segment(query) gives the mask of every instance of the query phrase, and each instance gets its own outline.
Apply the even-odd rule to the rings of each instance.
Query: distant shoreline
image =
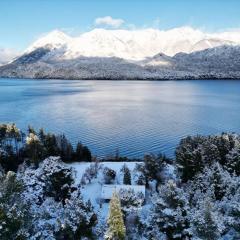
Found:
[[[0,80],[7,79],[11,80],[15,79],[24,80],[60,80],[79,81],[201,81],[199,80],[208,81],[212,80],[221,81],[230,81],[228,80],[234,81],[238,81],[240,80],[240,76],[239,78],[230,78],[232,77],[226,78],[213,78],[215,77],[209,78],[171,78],[167,79],[163,78],[155,79],[157,78],[151,78],[147,79],[143,78],[136,78],[138,79],[132,78],[125,79],[121,78],[122,79],[116,78],[40,78],[18,77],[0,77]]]

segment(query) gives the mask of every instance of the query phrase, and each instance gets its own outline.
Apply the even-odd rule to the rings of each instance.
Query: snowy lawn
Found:
[[[121,169],[125,163],[127,167],[128,167],[132,174],[134,169],[137,163],[138,164],[142,162],[100,162],[99,165],[100,168],[98,172],[97,178],[92,179],[91,183],[87,183],[87,184],[81,187],[81,191],[82,195],[85,200],[85,201],[90,200],[95,209],[95,210],[99,212],[99,215],[102,220],[106,220],[108,213],[108,211],[109,203],[101,203],[101,194],[102,186],[104,183],[102,177],[102,170],[106,167],[110,168],[116,172],[116,178],[115,182],[120,184],[122,180],[122,176]],[[73,169],[75,176],[75,182],[76,184],[80,184],[82,177],[85,172],[87,168],[89,168],[91,164],[95,164],[94,163],[86,162],[75,162],[73,163],[67,164],[67,166],[71,166]]]
[[[140,162],[100,162],[100,166],[101,165],[104,167],[102,168],[107,167],[112,169],[117,172],[117,177],[119,177],[121,168],[122,168],[125,163],[130,170],[131,172],[135,168],[136,164],[142,163]],[[73,162],[75,163],[67,164],[67,165],[72,167],[74,169],[76,176],[75,174],[75,179],[76,183],[80,183],[82,176],[88,167],[94,163],[86,162]]]

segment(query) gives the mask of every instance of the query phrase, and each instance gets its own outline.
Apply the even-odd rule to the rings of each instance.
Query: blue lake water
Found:
[[[174,150],[180,139],[188,135],[203,134],[217,134],[224,131],[240,133],[240,81],[218,81],[214,80],[194,81],[87,81],[65,80],[39,80],[17,79],[0,79],[0,122],[16,122],[19,128],[24,129],[30,124],[37,128],[42,127],[55,133],[65,133],[74,144],[79,140],[90,148],[96,156],[107,156],[115,153],[118,148],[120,155],[132,157],[140,157],[149,152],[157,153],[162,152],[170,156],[174,156]]]

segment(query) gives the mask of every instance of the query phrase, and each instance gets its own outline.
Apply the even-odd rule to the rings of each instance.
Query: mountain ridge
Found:
[[[55,30],[40,38],[28,47],[24,53],[28,53],[38,48],[50,45],[54,48],[63,48],[64,50],[61,57],[64,59],[71,59],[83,56],[88,57],[117,57],[129,60],[142,60],[147,57],[151,57],[161,52],[167,55],[172,56],[180,52],[190,53],[196,50],[202,50],[211,47],[215,47],[228,44],[240,44],[240,32],[219,33],[217,34],[205,33],[199,30],[188,27],[181,27],[168,30],[149,29],[129,30],[120,29],[118,30],[109,30],[98,28],[92,30],[81,34],[80,36],[72,37],[58,30]]]
[[[236,78],[240,79],[240,31],[239,34],[239,44],[237,41],[238,32],[233,32],[226,38],[226,33],[212,34],[206,34],[200,31],[187,27],[162,31],[154,29],[134,30],[135,31],[123,30],[115,30],[95,29],[89,32],[81,34],[79,37],[71,37],[60,31],[56,30],[41,38],[34,42],[24,53],[7,64],[0,67],[0,77],[35,78],[53,78],[76,79],[158,79],[210,79],[208,78],[221,79],[228,78],[232,79]]]
[[[139,61],[132,61],[115,57],[81,57],[73,59],[56,59],[52,52],[59,51],[59,49],[45,48],[39,48],[22,56],[11,63],[0,67],[0,76],[14,78],[38,78],[42,79],[46,78],[69,79],[101,79],[124,80],[130,79],[143,80],[151,79],[153,80],[196,79],[240,79],[240,46],[231,46],[225,45],[223,46],[197,51],[189,54],[185,53],[179,53],[172,57],[166,55],[162,53],[156,55]]]

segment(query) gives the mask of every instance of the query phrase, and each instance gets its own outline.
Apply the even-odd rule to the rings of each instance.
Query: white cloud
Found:
[[[119,27],[123,24],[124,24],[125,21],[122,19],[115,19],[110,16],[104,16],[106,17],[102,17],[95,19],[95,25],[104,25],[109,26],[114,28],[118,28]]]
[[[0,48],[0,65],[4,64],[8,62],[20,54],[17,50],[5,48]]]

